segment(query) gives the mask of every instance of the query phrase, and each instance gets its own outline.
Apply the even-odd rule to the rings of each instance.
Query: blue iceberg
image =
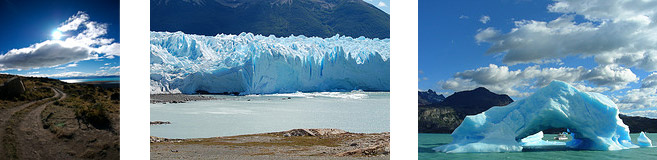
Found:
[[[639,146],[642,147],[653,147],[652,145],[652,141],[646,136],[644,132],[641,132],[637,140]]]
[[[523,146],[536,146],[555,145],[565,145],[565,142],[553,141],[549,141],[543,140],[544,135],[542,131],[540,131],[540,132],[522,139],[521,140],[520,145]]]
[[[244,33],[237,35],[229,35],[221,34],[214,36],[193,35],[180,32],[150,32],[150,63],[151,73],[150,77],[151,93],[194,93],[198,91],[206,91],[212,93],[234,93],[247,94],[307,92],[328,91],[349,91],[356,90],[389,91],[390,87],[390,50],[389,39],[371,39],[363,37],[355,38],[336,35],[328,38],[298,36],[282,37],[255,35],[248,33]]]
[[[524,144],[529,144],[529,139],[524,142],[520,140],[543,130],[554,128],[569,128],[573,139],[565,144],[568,148],[587,150],[619,150],[639,147],[631,142],[628,126],[623,123],[619,116],[618,107],[607,97],[598,93],[582,92],[567,83],[559,81],[553,81],[547,86],[538,90],[532,95],[503,107],[494,107],[482,113],[466,117],[459,127],[452,133],[453,142],[433,149],[437,151],[449,153],[480,152],[521,152]]]

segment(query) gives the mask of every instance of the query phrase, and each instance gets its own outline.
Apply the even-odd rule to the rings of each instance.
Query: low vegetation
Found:
[[[119,124],[120,119],[119,112],[120,98],[119,94],[120,88],[104,88],[96,85],[86,84],[70,84],[57,80],[45,78],[20,77],[25,87],[26,91],[19,96],[5,99],[0,99],[0,110],[18,106],[20,105],[54,96],[53,91],[49,88],[55,88],[66,93],[66,98],[61,100],[51,99],[44,101],[40,101],[12,115],[17,117],[9,119],[7,128],[2,128],[7,133],[3,139],[2,146],[7,151],[15,151],[16,143],[12,141],[16,135],[12,134],[17,126],[10,124],[18,124],[18,122],[12,122],[19,120],[24,114],[45,103],[55,101],[55,102],[47,106],[41,113],[43,128],[48,129],[51,133],[55,134],[58,140],[70,147],[75,153],[70,153],[77,157],[93,159],[119,159]],[[10,75],[0,74],[0,84],[15,75]],[[8,153],[11,156],[16,154]]]

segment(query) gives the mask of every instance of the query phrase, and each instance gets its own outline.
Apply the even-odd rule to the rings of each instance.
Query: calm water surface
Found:
[[[238,135],[271,132],[300,128],[337,128],[352,132],[366,133],[389,132],[389,92],[323,92],[321,93],[302,93],[246,96],[232,96],[212,95],[222,100],[188,102],[179,104],[150,104],[150,121],[170,121],[170,125],[151,125],[150,132],[152,136],[172,138],[199,138]]]
[[[73,79],[64,79],[60,80],[69,83],[78,83],[87,82],[104,81],[112,81],[109,83],[119,83],[120,79],[120,77],[106,77],[104,78],[91,78]]]
[[[432,148],[450,143],[452,140],[451,134],[418,134],[419,146],[419,159],[500,159],[547,159],[551,160],[566,159],[595,159],[599,160],[614,159],[628,159],[649,160],[653,160],[657,159],[657,148],[642,148],[613,151],[585,151],[569,150],[564,147],[553,147],[542,150],[536,150],[519,152],[503,153],[472,153],[450,154],[438,152],[434,152]],[[657,133],[648,133],[647,135],[653,142],[653,146],[656,142],[657,138]],[[551,140],[557,134],[546,134],[543,140]],[[632,139],[636,144],[636,139],[640,134],[631,134]]]

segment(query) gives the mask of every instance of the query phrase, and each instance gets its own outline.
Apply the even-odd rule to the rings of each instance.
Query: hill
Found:
[[[66,83],[55,79],[17,76],[4,74],[0,74],[0,83],[6,87],[9,83],[13,86],[23,86],[24,90],[20,92],[12,92],[10,96],[0,96],[0,147],[0,159],[42,159],[46,157],[50,159],[119,159],[120,124],[119,107],[120,103],[119,88],[105,88],[94,85],[75,83]]]
[[[482,112],[494,106],[504,106],[514,102],[509,96],[505,95],[496,94],[482,87],[473,90],[457,92],[449,96],[440,102],[418,106],[418,125],[419,133],[450,133],[460,125],[460,124],[467,115],[474,115]]]
[[[361,0],[151,0],[150,12],[151,16],[151,31],[166,31],[170,32],[181,31],[190,34],[196,34],[213,36],[221,33],[237,35],[243,32],[266,35],[274,35],[278,37],[286,37],[292,35],[304,35],[308,37],[316,36],[326,38],[337,34],[355,37],[363,36],[369,38],[389,38],[390,32],[390,16],[372,5]]]
[[[427,91],[418,91],[418,105],[427,105],[434,104],[442,102],[445,98],[444,95],[441,94],[439,95],[434,91],[430,89]]]

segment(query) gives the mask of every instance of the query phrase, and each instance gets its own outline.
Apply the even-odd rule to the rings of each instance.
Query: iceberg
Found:
[[[520,152],[523,148],[522,139],[546,129],[557,128],[568,128],[573,139],[565,144],[567,148],[587,150],[619,150],[639,147],[631,142],[628,126],[623,123],[619,116],[618,107],[607,97],[598,93],[582,92],[562,81],[553,81],[547,86],[538,90],[533,95],[503,107],[493,107],[486,111],[477,115],[467,116],[461,124],[451,135],[453,139],[452,143],[434,148],[437,151],[449,153],[480,152]]]
[[[644,132],[641,132],[637,140],[639,146],[642,147],[653,147],[652,145],[652,141],[646,136]]]
[[[257,94],[307,92],[342,91],[362,90],[367,91],[389,91],[390,78],[390,50],[389,39],[369,39],[364,37],[352,38],[338,35],[328,38],[297,36],[282,37],[255,35],[248,33],[242,33],[238,35],[231,35],[219,34],[215,36],[209,36],[186,34],[182,32],[150,32],[150,63],[151,73],[150,77],[151,93],[195,93],[199,92],[220,93]]]
[[[539,132],[533,135],[531,135],[525,138],[521,139],[520,145],[525,147],[528,146],[536,146],[555,145],[563,145],[567,144],[565,142],[551,141],[547,141],[543,140],[544,135],[542,131]]]

